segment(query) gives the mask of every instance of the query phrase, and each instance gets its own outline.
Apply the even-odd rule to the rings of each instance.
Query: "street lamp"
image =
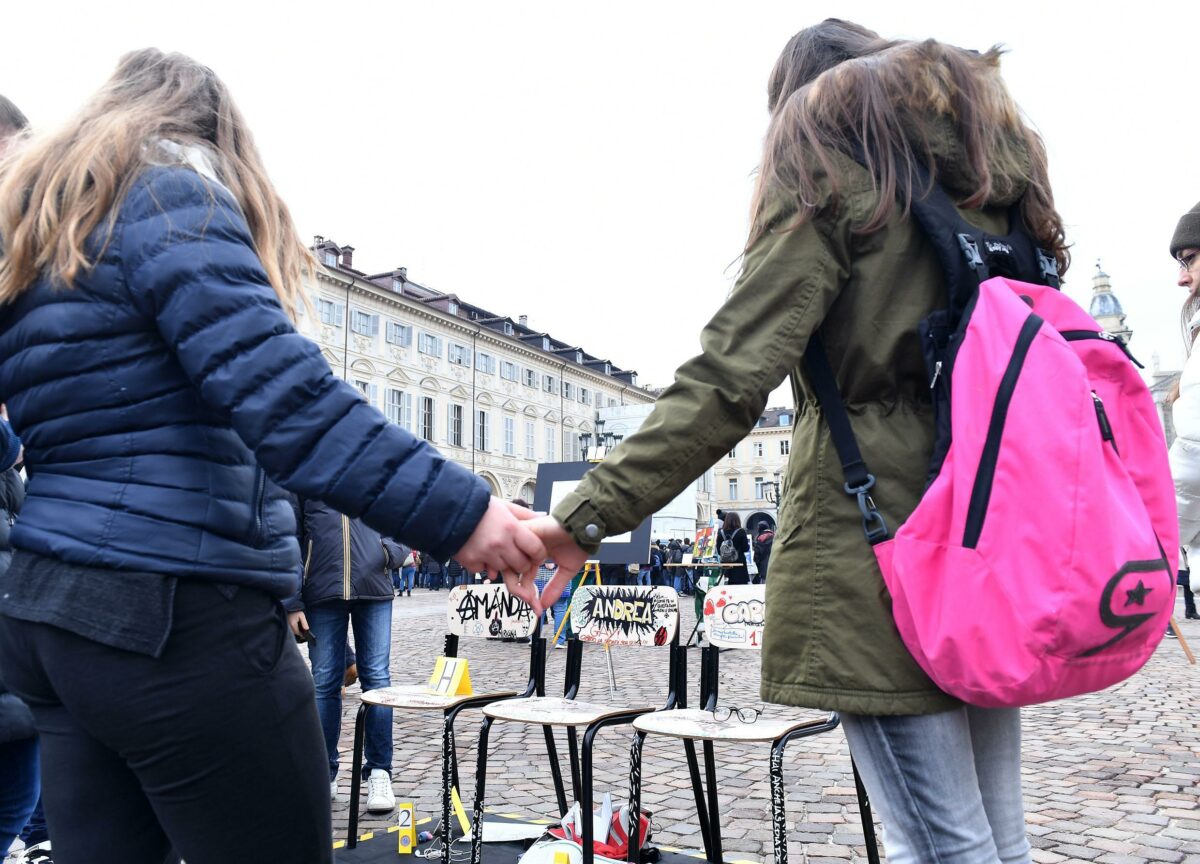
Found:
[[[595,440],[595,461],[599,461],[605,454],[623,440],[624,436],[619,434],[604,431],[605,420],[598,419],[594,422],[596,427]],[[591,433],[583,432],[578,436],[584,460],[588,460],[588,453],[591,448],[593,437]]]
[[[782,482],[782,473],[781,469],[777,469],[774,473],[774,479],[772,485],[765,490],[765,495],[768,501],[774,505],[778,511],[780,501]]]

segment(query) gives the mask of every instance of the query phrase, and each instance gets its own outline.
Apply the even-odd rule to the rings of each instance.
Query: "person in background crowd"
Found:
[[[760,531],[755,540],[754,559],[759,573],[755,579],[756,583],[766,583],[770,554],[774,538],[774,532],[765,521],[760,527]]]
[[[721,563],[734,563],[738,566],[724,568],[724,583],[734,585],[749,584],[749,576],[745,558],[750,551],[750,542],[748,534],[742,526],[739,514],[730,510],[725,514],[722,526],[717,537],[717,548],[719,553],[728,540],[737,558],[730,562],[726,562],[723,555]]]
[[[461,585],[471,584],[473,579],[463,566],[454,559],[450,559],[446,564],[445,571],[448,586],[453,587]]]
[[[440,591],[443,586],[445,575],[445,566],[432,554],[428,552],[420,552],[421,564],[427,589],[431,591]]]
[[[1197,204],[1180,218],[1170,242],[1170,253],[1178,263],[1177,285],[1187,290],[1181,312],[1181,323],[1187,356],[1183,371],[1169,399],[1176,436],[1169,453],[1172,473],[1176,488],[1181,542],[1190,582],[1185,591],[1185,614],[1187,618],[1198,618],[1193,593],[1200,588],[1200,568],[1191,571],[1190,561],[1200,543],[1200,360],[1194,346],[1200,330],[1200,203]],[[1176,636],[1168,624],[1167,636]]]
[[[389,570],[400,548],[357,519],[351,519],[320,502],[302,499],[298,503],[299,542],[305,556],[302,583],[297,594],[283,601],[292,631],[307,640],[318,709],[328,760],[331,798],[337,799],[336,776],[340,765],[338,747],[341,728],[342,688],[348,685],[351,665],[364,691],[390,686],[390,645],[393,590]],[[367,783],[367,809],[372,812],[388,812],[396,806],[390,780],[392,765],[392,712],[373,705],[366,713],[364,776],[350,781]],[[353,627],[355,652],[347,654],[347,632]]]
[[[387,418],[332,372],[317,346],[292,326],[312,259],[267,175],[249,129],[224,84],[210,69],[186,56],[145,49],[122,56],[111,79],[60,129],[31,136],[0,163],[0,395],[23,442],[30,479],[25,507],[12,531],[13,561],[0,580],[0,678],[31,707],[41,738],[44,800],[58,864],[161,864],[170,852],[195,863],[232,860],[324,864],[332,860],[329,778],[311,676],[293,642],[280,600],[294,593],[302,570],[294,516],[284,489],[360,518],[374,529],[478,568],[534,576],[545,547],[508,505],[489,496],[486,484]]]
[[[554,603],[551,609],[543,613],[542,622],[544,628],[552,628],[543,631],[543,635],[548,641],[553,641],[553,648],[558,649],[566,647],[566,641],[569,636],[569,626],[564,626],[567,616],[571,594],[571,588],[569,584]],[[557,570],[557,565],[552,560],[548,560],[542,564],[535,579],[535,583],[539,592],[544,589]]]
[[[414,585],[414,581],[417,568],[417,562],[418,554],[415,549],[408,548],[407,553],[402,562],[400,570],[399,584],[396,586],[397,596],[401,596],[405,594],[410,597]]]
[[[1000,74],[1000,49],[967,50],[933,40],[888,40],[857,24],[830,18],[793,36],[777,61],[768,81],[769,120],[740,276],[728,299],[701,333],[702,354],[682,365],[638,433],[627,438],[545,517],[533,524],[565,573],[606,537],[624,532],[661,507],[741,440],[758,420],[770,393],[788,376],[797,395],[796,425],[786,477],[779,548],[772,548],[760,690],[765,701],[840,713],[852,756],[883,823],[889,864],[1028,864],[1032,858],[1023,819],[1019,710],[967,707],[938,689],[906,650],[892,618],[889,597],[853,496],[848,496],[803,356],[818,331],[853,421],[865,461],[876,469],[876,494],[889,496],[887,510],[900,525],[924,491],[935,431],[927,371],[916,338],[920,321],[945,304],[945,283],[935,249],[909,214],[914,164],[922,162],[970,222],[991,233],[1005,233],[1016,218],[1065,273],[1070,257],[1049,180],[1045,145],[1016,105]],[[552,601],[563,577],[548,584],[543,601]],[[1173,246],[1174,253],[1200,246],[1199,239]]]

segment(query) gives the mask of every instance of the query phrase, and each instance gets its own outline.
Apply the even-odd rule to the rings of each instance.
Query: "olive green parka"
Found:
[[[960,704],[937,688],[910,657],[892,621],[890,598],[864,532],[856,501],[843,491],[842,469],[801,360],[810,337],[819,328],[867,465],[878,481],[872,496],[893,530],[913,511],[923,492],[934,439],[930,384],[918,342],[918,322],[945,302],[944,282],[935,252],[898,206],[882,229],[866,235],[854,229],[865,224],[879,200],[869,173],[849,158],[838,157],[838,195],[833,197],[828,177],[821,178],[825,195],[814,215],[797,228],[767,233],[745,253],[742,272],[728,300],[701,332],[702,353],[683,364],[639,432],[623,442],[553,512],[583,548],[595,549],[598,537],[625,532],[664,505],[737,444],[756,423],[771,392],[790,375],[797,411],[767,586],[768,623],[762,657],[762,697],[768,702],[864,714],[928,714]],[[973,193],[961,149],[948,124],[933,151],[942,183],[953,196]],[[981,210],[962,211],[969,222],[994,233],[1007,233],[1007,208],[1024,190],[1023,180],[1011,177],[993,187],[1008,190]]]

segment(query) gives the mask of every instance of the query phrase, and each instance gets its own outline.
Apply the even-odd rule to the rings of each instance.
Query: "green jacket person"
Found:
[[[903,191],[908,161],[923,160],[972,224],[994,233],[1007,233],[1009,208],[1014,204],[1037,242],[1067,264],[1061,219],[1054,210],[1043,144],[1019,113],[999,74],[999,50],[980,53],[929,42],[890,42],[857,25],[831,19],[792,38],[769,82],[770,123],[740,279],[700,336],[702,353],[684,363],[638,433],[628,438],[535,528],[567,573],[605,536],[627,531],[666,503],[750,432],[775,387],[790,377],[797,417],[766,594],[770,618],[762,659],[762,698],[773,703],[841,711],[852,753],[885,820],[890,860],[958,860],[958,848],[981,849],[979,860],[1028,861],[1019,798],[1019,714],[967,709],[937,689],[906,651],[891,618],[889,599],[853,498],[844,493],[841,468],[801,359],[810,338],[819,329],[866,461],[879,479],[872,495],[896,527],[914,509],[924,489],[934,434],[929,382],[918,340],[918,322],[945,302],[942,272],[932,248],[907,216]],[[993,831],[979,798],[989,788],[1007,827]],[[973,770],[985,738],[1000,749],[987,754],[996,770],[978,778]],[[844,155],[860,149],[870,155],[872,171]],[[909,806],[928,795],[935,805]]]

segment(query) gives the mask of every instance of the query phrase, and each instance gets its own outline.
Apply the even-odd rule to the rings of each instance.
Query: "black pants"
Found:
[[[279,603],[262,592],[241,589],[229,600],[207,583],[179,580],[175,601],[173,629],[161,658],[118,650],[51,626],[0,616],[0,671],[7,686],[30,704],[40,733],[44,800],[57,864],[161,864],[181,856],[190,864],[261,864],[266,861],[319,864],[332,861],[329,783],[312,679],[290,635]]]

